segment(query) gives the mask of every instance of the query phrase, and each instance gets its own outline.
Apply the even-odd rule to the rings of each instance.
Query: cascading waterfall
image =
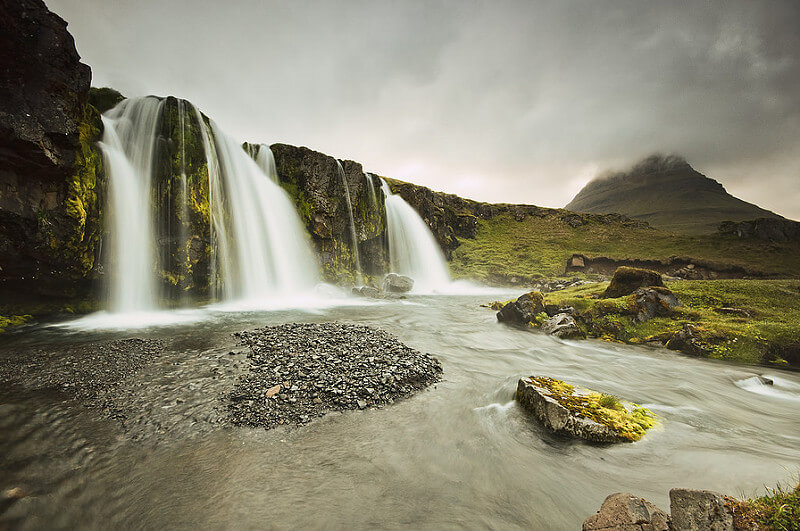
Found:
[[[415,280],[414,291],[431,291],[438,288],[442,288],[451,283],[443,253],[427,225],[415,210],[401,196],[392,194],[386,181],[381,180],[385,201],[390,262],[392,272],[408,276]]]
[[[370,205],[373,210],[377,210],[378,206],[377,194],[372,175],[364,171],[364,176],[366,181],[369,192],[370,201]]]
[[[356,270],[356,282],[359,284],[363,284],[363,275],[360,260],[357,234],[354,221],[353,209],[347,180],[341,162],[337,159],[336,161],[338,169],[344,188],[344,194],[349,217],[352,247],[352,251],[354,256],[354,263]]]
[[[109,205],[111,236],[109,302],[109,309],[113,312],[143,312],[157,308],[157,292],[154,271],[155,260],[153,223],[151,213],[151,184],[153,176],[156,130],[163,105],[163,101],[153,97],[125,100],[102,117],[104,132],[100,146],[103,153],[109,184]]]
[[[311,291],[318,282],[317,265],[301,222],[289,197],[278,184],[274,161],[267,145],[261,148],[263,167],[256,163],[235,141],[188,103],[178,99],[177,141],[181,144],[177,155],[178,188],[169,188],[169,178],[161,184],[164,204],[160,206],[152,203],[159,130],[165,100],[153,97],[125,100],[103,117],[105,132],[101,144],[109,179],[109,220],[111,245],[109,299],[109,309],[116,313],[144,312],[158,309],[158,271],[173,269],[188,277],[188,243],[192,237],[188,220],[190,191],[186,173],[186,104],[197,119],[208,170],[209,293],[214,300],[257,302]],[[158,242],[152,213],[159,208],[167,209]],[[175,259],[163,247],[176,241],[180,244]],[[176,214],[179,226],[172,226],[170,211]]]
[[[219,175],[213,178],[216,195],[223,195],[226,208],[214,207],[215,212],[212,216],[218,241],[229,240],[220,246],[222,274],[227,297],[231,299],[255,301],[311,290],[318,281],[316,264],[299,217],[290,199],[280,186],[268,178],[256,162],[242,149],[241,145],[226,134],[212,120],[213,146],[214,155],[207,153],[208,159],[215,159]],[[229,219],[232,227],[226,226]]]
[[[277,184],[279,182],[276,164],[275,162],[274,155],[269,146],[265,144],[261,144],[255,157],[255,160],[257,164],[261,169],[271,180]]]

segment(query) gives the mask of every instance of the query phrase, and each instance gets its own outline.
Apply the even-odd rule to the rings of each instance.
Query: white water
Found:
[[[363,285],[363,277],[359,253],[357,233],[355,228],[353,210],[349,189],[349,188],[343,168],[338,158],[336,161],[338,170],[343,184],[344,192],[349,218],[352,247],[352,251],[354,256],[354,263],[356,271],[356,284]]]
[[[429,292],[448,287],[451,283],[443,253],[427,225],[413,208],[402,197],[392,194],[387,183],[382,180],[382,190],[385,196],[390,263],[392,272],[408,276],[414,279],[414,292]]]
[[[270,179],[238,143],[212,122],[215,155],[207,154],[209,159],[215,158],[218,163],[219,176],[214,178],[216,191],[214,200],[223,195],[224,208],[215,206],[216,212],[212,217],[219,245],[221,273],[225,287],[226,299],[249,301],[255,303],[312,290],[318,281],[317,266],[306,235],[293,204],[283,189]]]
[[[377,195],[376,190],[373,179],[371,174],[365,172],[364,177],[366,181],[369,192],[370,202],[371,207],[376,211],[378,207]]]
[[[258,149],[255,159],[256,163],[261,169],[271,180],[277,184],[279,181],[275,159],[270,147],[265,144],[261,144]]]
[[[154,269],[155,260],[151,197],[151,187],[155,150],[155,134],[163,102],[154,97],[125,100],[102,117],[104,132],[100,146],[102,150],[109,183],[109,222],[111,229],[111,248],[109,268],[109,310],[115,313],[130,313],[151,311],[157,307],[157,293]]]

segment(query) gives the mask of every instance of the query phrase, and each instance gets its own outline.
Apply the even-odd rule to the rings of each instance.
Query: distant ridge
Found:
[[[681,155],[650,155],[632,167],[629,171],[609,174],[598,178],[588,183],[565,208],[576,212],[597,213],[618,213],[645,221],[660,229],[687,234],[698,234],[715,232],[723,221],[741,221],[762,218],[784,219],[781,216],[730,195],[720,183],[699,173]]]

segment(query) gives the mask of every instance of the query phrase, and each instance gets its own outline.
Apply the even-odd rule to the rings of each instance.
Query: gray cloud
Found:
[[[257,2],[50,0],[48,6],[67,20],[83,59],[93,67],[95,86],[110,85],[127,95],[171,94],[189,99],[237,137],[253,141],[294,143],[363,162],[368,170],[483,200],[563,206],[591,176],[608,168],[624,168],[652,151],[682,153],[697,169],[723,183],[733,194],[796,219],[800,218],[800,20],[800,3],[792,1],[644,2],[640,0],[548,2],[403,1],[382,0]]]

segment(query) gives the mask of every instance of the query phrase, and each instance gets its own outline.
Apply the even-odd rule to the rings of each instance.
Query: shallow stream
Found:
[[[204,312],[197,321],[132,331],[84,331],[54,327],[28,328],[1,340],[0,357],[27,356],[36,351],[57,359],[61,351],[96,341],[128,337],[163,338],[168,344],[163,354],[120,385],[125,423],[80,404],[65,392],[13,383],[0,389],[0,490],[18,486],[30,494],[0,516],[14,527],[149,528],[372,528],[377,527],[578,529],[610,493],[627,490],[668,510],[668,490],[673,487],[707,488],[735,495],[753,495],[778,482],[796,480],[800,461],[800,374],[694,359],[673,352],[593,341],[563,341],[496,323],[495,312],[478,305],[501,296],[415,296],[409,300],[336,306],[318,310],[278,310],[271,312]],[[380,409],[332,414],[299,429],[266,430],[225,426],[221,396],[246,367],[246,358],[231,333],[259,326],[292,321],[315,322],[334,320],[367,324],[387,330],[408,345],[441,359],[445,380],[411,398]],[[647,405],[662,421],[639,443],[600,447],[549,435],[512,402],[518,377],[533,374],[551,376]],[[767,387],[753,377],[763,373],[776,383]]]

